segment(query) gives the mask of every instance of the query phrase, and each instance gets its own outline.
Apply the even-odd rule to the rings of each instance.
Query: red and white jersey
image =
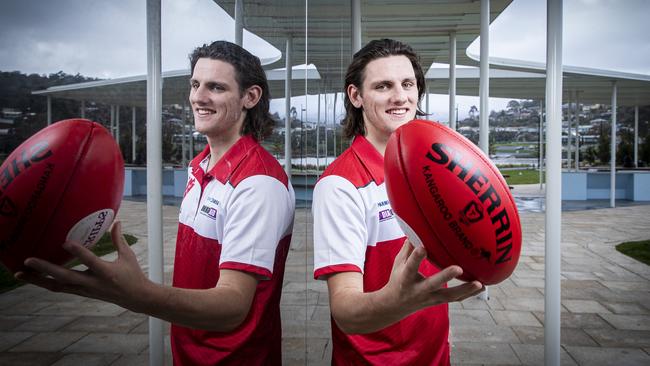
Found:
[[[312,208],[314,219],[314,278],[325,279],[331,274],[351,271],[363,273],[364,293],[381,289],[388,281],[395,258],[406,238],[393,213],[385,191],[383,158],[364,136],[356,136],[351,146],[327,168],[315,187]],[[339,329],[336,322],[332,320],[333,355],[332,359],[333,365],[449,365],[448,331],[449,327],[448,306],[444,304],[421,310],[388,327],[371,334],[355,335],[346,334]],[[438,269],[425,260],[420,267],[420,273],[427,276],[437,273]]]
[[[219,364],[256,365],[281,363],[281,345],[280,300],[285,264],[292,232],[295,206],[294,192],[283,169],[278,162],[250,136],[243,136],[231,147],[210,171],[206,172],[209,156],[208,147],[190,163],[186,190],[180,210],[173,282],[174,287],[197,289],[213,288],[217,283],[221,269],[239,270],[256,275],[260,279],[250,311],[246,319],[236,330],[227,333],[198,330],[172,325],[171,339],[174,361],[178,365],[212,365]]]

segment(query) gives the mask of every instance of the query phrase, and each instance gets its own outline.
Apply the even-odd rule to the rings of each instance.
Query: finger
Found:
[[[440,289],[444,284],[457,277],[463,274],[462,268],[456,265],[453,265],[446,268],[432,276],[428,277],[425,282],[425,287],[430,291],[436,291]]]
[[[57,282],[64,284],[77,284],[82,283],[84,279],[83,275],[79,272],[67,269],[67,268],[36,258],[27,258],[24,263],[25,266],[37,272],[35,275],[39,276],[46,275],[50,276]],[[23,272],[24,275],[30,275],[30,272]]]
[[[121,224],[120,220],[116,220],[113,224],[111,228],[111,234],[112,242],[118,253],[119,256],[125,253],[129,247],[122,233]]]
[[[460,297],[456,300],[454,301],[459,301],[459,302],[464,300],[467,298],[477,295],[482,292],[485,291],[485,286],[478,281],[474,281],[470,284],[472,284],[476,290]]]
[[[410,278],[412,280],[420,279],[422,277],[419,273],[419,268],[421,263],[426,256],[426,252],[424,248],[418,247],[413,250],[407,260],[405,270],[406,273]]]
[[[406,262],[410,254],[413,250],[413,248],[408,239],[406,239],[403,244],[400,250],[395,258],[394,262],[397,263],[401,264]]]
[[[15,273],[14,277],[18,280],[26,282],[46,289],[50,291],[59,292],[63,290],[63,285],[51,278],[45,277],[43,275],[33,272],[24,272],[20,271]]]
[[[442,296],[443,294],[444,301],[447,302],[461,301],[467,298],[475,295],[483,290],[483,286],[480,282],[476,281],[471,281],[473,282],[464,283],[460,285],[444,289],[439,291]]]
[[[79,259],[80,262],[88,267],[92,271],[98,273],[102,273],[106,268],[106,263],[102,260],[89,249],[77,243],[73,242],[66,242],[62,245],[64,249],[74,256]]]

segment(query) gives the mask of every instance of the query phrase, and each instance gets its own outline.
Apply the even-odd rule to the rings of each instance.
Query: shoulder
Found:
[[[229,180],[230,184],[234,187],[238,186],[241,182],[250,177],[257,176],[264,176],[279,181],[285,188],[289,189],[289,180],[283,168],[273,156],[260,145],[257,143],[247,151],[246,156],[241,163],[233,172]]]
[[[354,187],[359,188],[363,187],[369,184],[373,179],[353,149],[349,148],[329,165],[321,176],[316,186],[327,177],[336,176],[340,177],[350,182]]]

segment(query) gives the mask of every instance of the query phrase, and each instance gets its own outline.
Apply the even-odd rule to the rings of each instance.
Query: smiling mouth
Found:
[[[399,108],[397,109],[390,109],[386,111],[388,114],[400,116],[404,115],[407,113],[408,109],[404,108]]]
[[[203,108],[196,108],[194,112],[200,116],[205,116],[210,115],[216,113],[214,110]]]

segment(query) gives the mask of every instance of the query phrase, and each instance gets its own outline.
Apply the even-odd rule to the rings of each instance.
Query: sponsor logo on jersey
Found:
[[[217,215],[217,209],[206,205],[203,205],[200,210],[201,214],[215,220]]]
[[[391,219],[393,218],[394,214],[392,209],[388,209],[380,211],[379,210],[378,217],[379,215],[379,220],[380,222]]]

